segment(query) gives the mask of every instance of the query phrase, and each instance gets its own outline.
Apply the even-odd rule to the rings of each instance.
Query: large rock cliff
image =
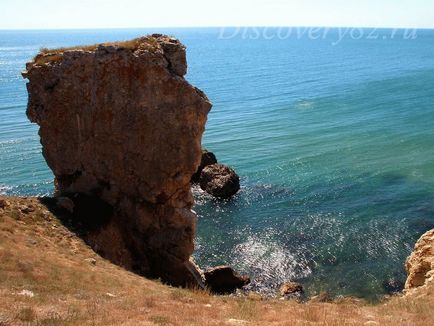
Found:
[[[201,138],[211,105],[204,93],[189,84],[183,77],[187,69],[185,48],[178,40],[161,35],[154,35],[126,42],[56,50],[44,50],[27,65],[23,76],[30,81],[27,85],[29,96],[27,116],[41,127],[39,131],[44,156],[55,177],[56,196],[68,196],[73,202],[80,198],[87,198],[86,205],[95,208],[89,201],[101,200],[109,209],[97,208],[86,217],[93,226],[86,238],[95,249],[114,262],[145,275],[157,277],[176,285],[194,284],[196,275],[194,265],[188,261],[193,250],[196,215],[191,209],[193,202],[190,186],[190,180],[201,160]]]

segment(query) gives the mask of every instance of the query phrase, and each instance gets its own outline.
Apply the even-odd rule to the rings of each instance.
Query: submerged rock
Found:
[[[427,284],[434,281],[434,230],[430,230],[423,235],[421,237],[417,242],[413,251],[411,255],[407,258],[406,263],[406,270],[408,276],[405,285],[405,289],[411,289],[419,287]]]
[[[208,151],[205,149],[202,150],[201,162],[196,172],[192,177],[192,181],[193,183],[197,183],[199,182],[201,173],[203,169],[207,166],[218,163],[216,157],[213,153]]]
[[[159,278],[175,285],[197,284],[189,259],[194,247],[196,215],[192,210],[193,198],[190,189],[190,181],[201,160],[201,138],[211,104],[204,93],[191,85],[183,77],[187,70],[185,48],[178,40],[162,35],[156,34],[126,42],[56,50],[44,50],[27,65],[23,76],[29,80],[27,87],[29,95],[27,114],[31,121],[38,124],[44,156],[55,177],[56,196],[72,198],[74,206],[64,200],[58,201],[67,211],[73,211],[73,218],[83,218],[83,225],[92,226],[85,238],[99,253],[116,263],[144,275]],[[103,207],[103,218],[100,212],[91,207]],[[75,197],[76,193],[85,197]]]
[[[220,294],[225,294],[233,292],[237,289],[241,288],[246,285],[250,283],[250,278],[246,276],[242,276],[238,274],[229,266],[219,266],[208,270],[204,272],[205,284],[212,292]]]
[[[225,165],[221,164],[214,164],[205,167],[202,172],[200,178],[200,185],[201,189],[207,192],[213,196],[218,198],[225,199],[229,198],[236,194],[240,188],[240,182],[238,176],[233,169]]]

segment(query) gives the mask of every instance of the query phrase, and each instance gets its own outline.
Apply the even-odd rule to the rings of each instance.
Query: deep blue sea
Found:
[[[320,35],[302,29],[282,30],[277,29],[193,29],[38,31],[0,31],[0,193],[11,195],[47,195],[53,192],[52,175],[41,154],[37,127],[29,123],[25,115],[27,92],[20,72],[41,47],[59,47],[127,39],[154,32],[163,32],[176,36],[188,47],[189,81],[206,92],[214,105],[209,117],[203,141],[204,146],[215,153],[219,160],[232,166],[241,177],[242,189],[236,197],[226,202],[214,200],[196,189],[196,210],[199,215],[195,257],[202,267],[229,264],[254,278],[251,288],[271,293],[281,283],[288,280],[301,282],[309,295],[325,290],[334,295],[353,295],[374,300],[388,291],[390,281],[396,286],[405,280],[404,262],[418,237],[434,225],[434,30],[400,31],[384,30],[351,30],[351,34],[336,29]]]

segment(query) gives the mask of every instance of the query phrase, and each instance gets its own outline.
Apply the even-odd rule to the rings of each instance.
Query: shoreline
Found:
[[[40,214],[43,218],[47,215],[38,212],[42,207],[51,214],[50,219],[55,221],[60,224],[76,237],[91,245],[86,238],[86,234],[92,231],[79,221],[74,221],[73,218],[62,204],[60,206],[56,197],[20,196],[8,196],[0,195],[0,214],[10,213],[8,216],[19,220],[18,216],[28,218],[35,214],[40,219]],[[367,304],[380,304],[392,298],[401,297],[405,297],[415,289],[421,286],[425,286],[425,282],[420,282],[420,276],[416,277],[412,275],[412,279],[418,279],[418,282],[411,281],[408,276],[406,283],[409,287],[393,294],[386,294],[379,296],[378,300],[368,300],[363,297],[339,295],[331,298],[327,292],[317,291],[317,294],[309,297],[305,295],[303,291],[299,292],[298,291],[290,292],[286,295],[280,294],[278,288],[274,295],[270,292],[266,293],[258,292],[251,290],[241,289],[230,295],[236,297],[247,297],[254,300],[274,300],[278,299],[293,300],[300,303],[313,302],[333,302],[352,301]],[[413,252],[402,264],[405,265],[414,254]],[[434,233],[434,229],[424,234]],[[147,278],[144,275],[136,274],[140,277]],[[96,251],[95,254],[104,259]],[[434,275],[434,268],[431,273]],[[220,294],[213,294],[218,296]]]

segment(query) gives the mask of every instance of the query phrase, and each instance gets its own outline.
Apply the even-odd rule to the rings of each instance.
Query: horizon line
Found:
[[[133,27],[73,27],[51,28],[0,28],[0,31],[66,31],[89,30],[122,30],[145,29],[201,29],[236,28],[328,28],[333,29],[346,28],[369,29],[390,29],[403,30],[407,29],[429,30],[433,30],[434,26],[430,27],[416,27],[412,26],[396,27],[362,26],[326,26],[304,25],[297,25],[299,26],[291,25],[257,25],[245,25],[241,26],[169,26]]]

